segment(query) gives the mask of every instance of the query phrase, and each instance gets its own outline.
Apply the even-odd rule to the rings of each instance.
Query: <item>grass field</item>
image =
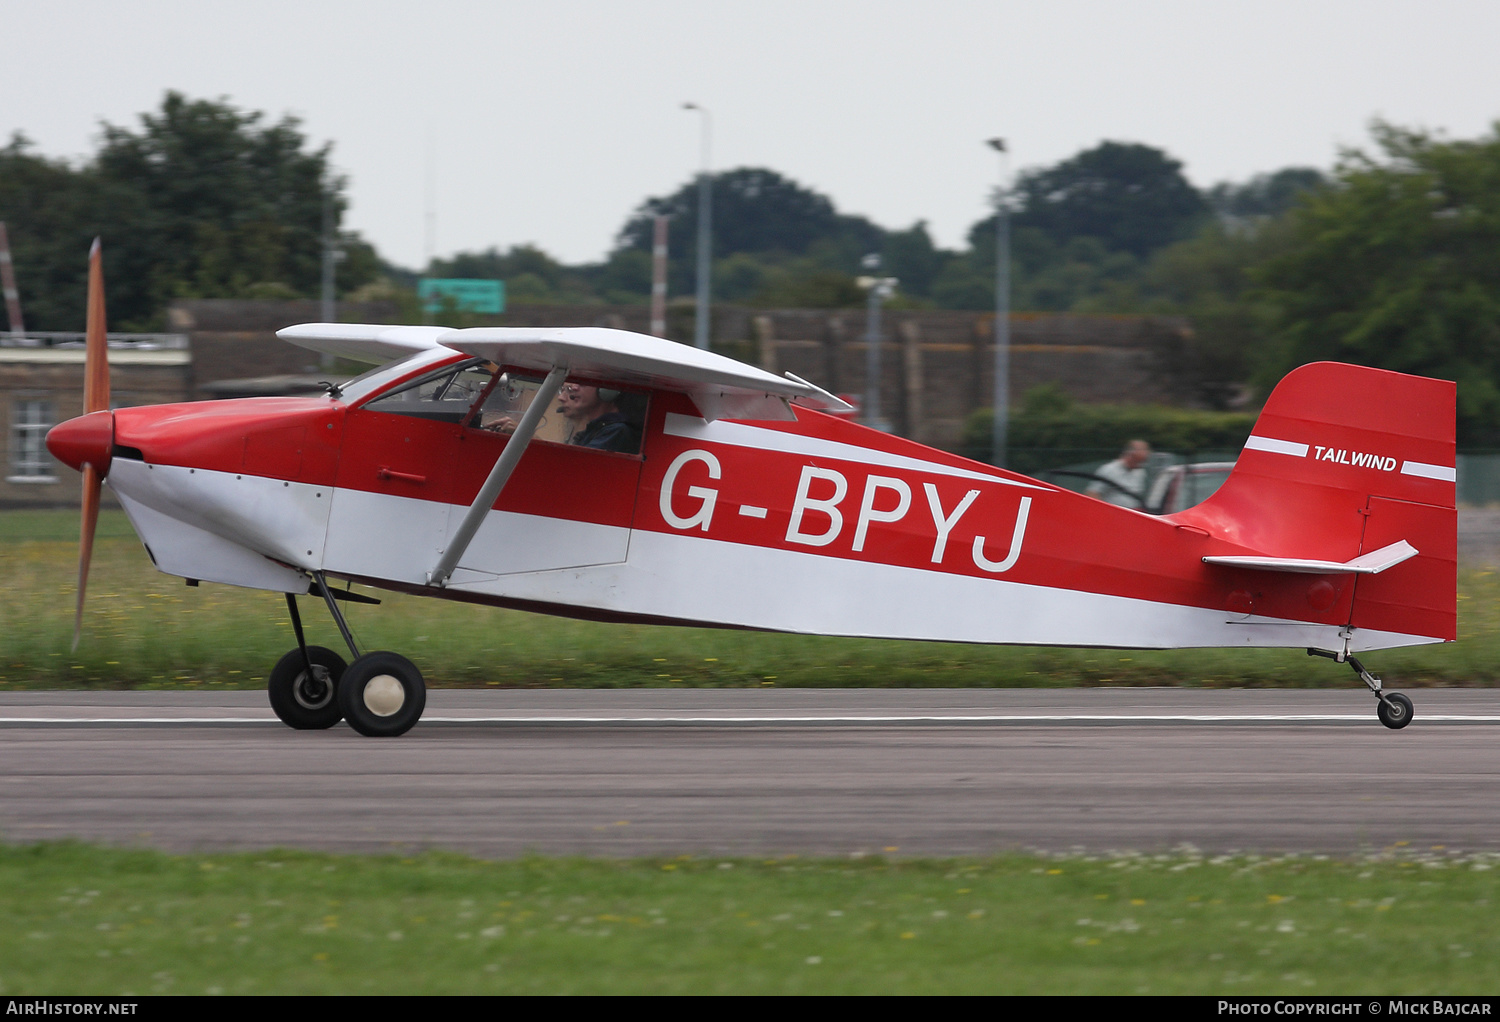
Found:
[[[345,605],[361,648],[396,650],[412,658],[434,686],[581,687],[700,686],[915,687],[1125,685],[1359,687],[1351,671],[1296,651],[1198,650],[1150,652],[978,646],[589,623],[382,593],[383,607]],[[274,594],[209,584],[194,589],[155,570],[120,512],[101,516],[82,642],[76,655],[69,652],[76,578],[77,514],[63,511],[0,514],[0,691],[24,688],[255,688],[294,642],[283,599]],[[1494,685],[1500,677],[1500,579],[1488,571],[1461,574],[1459,643],[1382,652],[1367,659],[1393,686]],[[340,650],[343,645],[324,608],[304,600],[309,640]]]
[[[487,993],[964,993],[1179,994],[1493,993],[1500,985],[1500,857],[1397,848],[1362,860],[1176,855],[888,861],[678,859],[622,861],[535,859],[493,863],[437,853],[411,858],[324,855],[286,851],[190,856],[56,844],[0,848],[0,994]]]

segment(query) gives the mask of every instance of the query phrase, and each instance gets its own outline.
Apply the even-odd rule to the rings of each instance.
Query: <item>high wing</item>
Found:
[[[791,374],[781,377],[731,359],[658,337],[599,327],[450,329],[439,327],[392,327],[340,324],[303,324],[278,331],[278,337],[311,349],[364,361],[384,361],[441,345],[503,365],[545,373],[562,367],[572,376],[687,394],[706,420],[733,419],[795,421],[787,401],[816,409],[846,411],[852,406],[826,391]]]
[[[379,364],[440,346],[439,338],[454,331],[447,327],[324,323],[312,323],[288,327],[276,332],[278,337],[307,349],[370,364]]]
[[[543,371],[564,365],[573,374],[688,394],[708,421],[722,418],[795,421],[795,417],[784,402],[793,400],[817,408],[849,410],[851,406],[829,393],[794,376],[781,377],[716,354],[657,337],[604,328],[475,328],[456,331],[442,338],[443,345],[502,364]]]

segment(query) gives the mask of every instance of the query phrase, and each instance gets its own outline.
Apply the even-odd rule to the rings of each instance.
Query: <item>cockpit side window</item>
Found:
[[[365,407],[370,410],[458,424],[465,419],[470,409],[490,384],[495,375],[495,367],[481,359],[470,359],[424,375],[368,403]]]
[[[537,439],[594,449],[635,455],[640,453],[648,400],[647,394],[610,388],[566,382],[544,413],[535,435]],[[525,412],[536,398],[541,380],[507,375],[499,379],[476,403],[475,411],[465,425],[503,433],[513,432]]]
[[[427,373],[367,403],[365,409],[451,423],[467,428],[507,434],[512,433],[539,394],[541,378],[504,372],[496,364],[477,357]],[[640,454],[648,401],[646,393],[567,381],[541,416],[534,438],[538,440],[632,455]]]

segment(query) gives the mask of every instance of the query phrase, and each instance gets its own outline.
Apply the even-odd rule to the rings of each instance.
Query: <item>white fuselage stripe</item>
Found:
[[[1282,454],[1297,457],[1306,457],[1310,449],[1309,445],[1273,438],[1252,435],[1246,440],[1245,449]],[[1456,468],[1415,461],[1403,461],[1400,474],[1451,482],[1456,481]]]
[[[682,534],[635,530],[627,563],[559,572],[532,572],[450,586],[457,590],[627,614],[799,633],[982,643],[1137,648],[1206,647],[1278,647],[1340,649],[1345,645],[1338,626],[1263,617],[1229,618],[1225,611],[787,550],[732,543]],[[1441,641],[1431,637],[1361,629],[1351,639],[1352,651]],[[818,579],[814,585],[788,585],[789,579]],[[736,579],[731,586],[710,581]]]
[[[1248,450],[1254,450],[1300,457],[1307,456],[1310,445],[1266,437],[1252,435],[1246,439],[1244,447]]]
[[[839,442],[721,420],[707,422],[701,418],[668,412],[664,429],[665,434],[691,440],[709,442],[761,451],[776,451],[806,456],[831,458],[861,464],[912,470],[1032,489],[1048,489],[1043,486],[1008,479],[995,475]]]
[[[1414,461],[1406,461],[1402,463],[1401,474],[1421,477],[1450,482],[1456,481],[1456,472],[1455,468]]]

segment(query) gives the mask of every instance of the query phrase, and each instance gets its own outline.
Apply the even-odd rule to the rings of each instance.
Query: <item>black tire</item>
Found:
[[[327,729],[343,718],[337,695],[337,687],[348,665],[336,652],[320,646],[309,646],[306,651],[313,666],[314,676],[310,681],[301,649],[293,649],[281,658],[271,672],[268,681],[269,701],[278,718],[294,729],[303,730]]]
[[[1399,693],[1389,693],[1377,703],[1377,715],[1383,725],[1391,729],[1402,729],[1410,723],[1414,715],[1413,703],[1406,695]]]
[[[344,718],[354,730],[368,737],[393,737],[405,733],[419,720],[425,707],[425,684],[418,669],[406,658],[392,652],[372,652],[359,657],[347,668],[338,687],[338,701]]]

